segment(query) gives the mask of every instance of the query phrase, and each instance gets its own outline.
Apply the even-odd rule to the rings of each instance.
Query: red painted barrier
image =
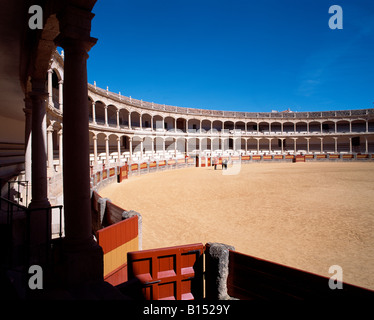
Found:
[[[203,295],[203,256],[204,248],[203,244],[193,244],[174,247],[146,250],[128,253],[128,279],[138,279],[141,283],[143,287],[142,289],[144,297],[148,300],[183,300],[202,299]]]

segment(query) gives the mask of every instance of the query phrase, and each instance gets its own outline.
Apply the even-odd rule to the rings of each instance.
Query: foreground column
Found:
[[[47,261],[47,255],[48,245],[51,235],[50,215],[44,208],[48,208],[50,204],[48,200],[47,171],[46,144],[46,104],[48,100],[48,93],[45,92],[45,79],[32,79],[32,91],[30,94],[32,101],[32,148],[31,152],[32,168],[31,178],[32,182],[32,197],[27,218],[29,225],[29,232],[27,237],[28,247],[28,260],[29,265],[36,264],[43,266]]]
[[[44,89],[45,83],[44,79],[32,79],[32,91],[30,94],[32,101],[32,180],[33,185],[32,192],[32,200],[30,204],[30,208],[45,208],[50,206],[47,193],[47,169],[46,146],[46,109],[45,105],[48,95]]]
[[[96,39],[90,37],[91,21],[94,15],[90,11],[68,6],[58,17],[60,24],[60,33],[56,40],[56,44],[62,47],[65,53],[64,68],[64,89],[63,93],[64,109],[63,126],[64,130],[63,139],[63,172],[64,194],[65,236],[64,246],[65,258],[64,271],[65,283],[70,286],[97,280],[103,280],[103,255],[102,250],[93,239],[92,233],[90,189],[89,142],[89,111],[87,107],[88,94],[87,81],[87,70],[86,61],[88,57],[87,53],[96,42]]]

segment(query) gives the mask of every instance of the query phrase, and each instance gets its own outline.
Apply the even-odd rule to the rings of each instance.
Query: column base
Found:
[[[62,259],[60,267],[60,277],[63,287],[70,288],[98,281],[103,281],[103,249],[93,240],[85,244],[75,244],[64,238],[62,245]]]

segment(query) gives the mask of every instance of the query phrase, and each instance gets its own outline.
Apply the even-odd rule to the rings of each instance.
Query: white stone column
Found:
[[[271,153],[271,144],[272,138],[268,138],[269,142],[269,153]]]
[[[365,137],[365,153],[368,154],[369,153],[368,146],[368,139],[369,138]]]
[[[175,119],[175,123],[174,126],[175,124],[174,131],[175,132],[177,132],[177,120],[175,117],[174,121]]]
[[[54,70],[50,69],[48,71],[48,85],[47,83],[48,89],[48,103],[53,106],[53,97],[52,80],[53,71]]]
[[[131,124],[131,112],[129,112],[128,117],[128,126],[130,130],[132,129]]]
[[[54,130],[53,127],[54,121],[51,121],[51,124],[48,126],[47,131],[47,150],[48,168],[49,174],[51,174],[52,173],[54,168],[53,167],[53,134]]]
[[[63,168],[63,130],[62,128],[58,131],[59,141],[59,171],[62,172]]]
[[[63,111],[63,80],[61,80],[58,82],[59,86],[59,108],[62,113]]]
[[[321,153],[323,153],[323,137],[320,138],[321,142]]]
[[[97,144],[97,137],[95,134],[93,137],[94,154],[94,165],[97,166],[98,162]]]
[[[105,126],[108,126],[108,109],[107,111],[108,107],[108,106],[105,105],[104,107],[105,115]]]
[[[257,138],[256,141],[257,139],[257,155],[259,152],[259,141],[261,140]]]
[[[105,139],[105,143],[106,157],[106,161],[105,161],[107,166],[109,166],[109,137],[106,136]]]
[[[154,131],[153,124],[153,116],[151,116],[151,131],[153,132]]]
[[[298,153],[297,152],[297,141],[296,143],[297,139],[298,138],[293,138],[294,142],[294,154]]]
[[[117,109],[116,113],[117,125],[117,129],[121,128],[120,127],[119,116],[119,109]]]
[[[140,121],[140,130],[142,130],[142,115],[141,113],[139,117]]]
[[[335,149],[334,147],[335,153],[339,152],[337,150],[337,144],[338,138],[336,137],[334,137],[334,139]]]
[[[279,139],[281,140],[281,152],[283,155],[284,151],[284,138]]]
[[[121,138],[117,138],[117,142],[118,154],[118,164],[122,163],[121,162]]]
[[[96,105],[94,101],[92,103],[92,116],[93,124],[97,124],[96,121]]]
[[[349,145],[350,153],[352,153],[352,137],[349,137]]]
[[[307,142],[307,152],[309,155],[310,151],[310,138],[306,138]]]
[[[151,143],[152,150],[151,148],[152,154],[152,159],[154,156],[154,139],[156,139],[152,137],[151,140],[152,138],[152,145]]]

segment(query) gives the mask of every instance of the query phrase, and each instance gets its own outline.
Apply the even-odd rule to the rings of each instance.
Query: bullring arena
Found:
[[[66,254],[73,259],[74,267],[65,272],[73,283],[81,283],[82,277],[104,280],[114,286],[124,283],[137,272],[145,287],[145,296],[150,299],[191,299],[202,296],[201,292],[194,296],[192,283],[202,275],[203,270],[196,271],[195,266],[212,242],[234,246],[237,253],[229,253],[230,257],[240,257],[244,254],[327,277],[330,265],[340,265],[343,269],[345,282],[374,290],[372,266],[374,259],[373,211],[374,199],[374,109],[324,111],[316,112],[238,112],[185,108],[148,102],[121,95],[85,82],[86,78],[76,73],[69,80],[81,84],[64,87],[64,52],[54,51],[40,83],[26,98],[22,120],[3,117],[4,131],[21,133],[20,141],[26,137],[25,143],[14,141],[0,141],[2,153],[1,178],[8,183],[2,183],[1,198],[7,205],[7,229],[14,225],[9,208],[16,208],[29,214],[33,210],[46,211],[46,221],[34,223],[31,218],[25,222],[29,243],[39,247],[40,242],[47,244],[47,258],[36,249],[33,258],[42,261],[57,253],[48,247],[53,240],[56,248],[61,239],[78,246]],[[245,298],[263,297],[255,290],[246,295],[239,291],[235,277],[242,267],[248,268],[249,263],[232,262],[230,278],[230,290]],[[185,277],[172,287],[166,275],[176,275],[178,263],[187,264],[181,270]],[[153,256],[153,248],[183,246],[160,256]],[[159,262],[159,272],[152,274],[150,266],[141,264],[148,259]],[[329,290],[323,278],[323,289],[317,287],[316,292]],[[31,123],[38,126],[31,138]],[[222,170],[221,165],[227,159],[228,170]],[[264,296],[273,290],[272,280]],[[82,108],[75,109],[77,97]],[[72,64],[69,71],[81,70]],[[220,161],[216,171],[213,166],[214,161]],[[26,232],[21,229],[16,232],[18,237]],[[41,242],[38,235],[43,233],[46,237]],[[293,276],[300,273],[287,270]],[[285,269],[272,265],[277,271]],[[94,266],[87,273],[87,265]],[[153,296],[147,289],[157,292]],[[6,206],[0,203],[1,212]],[[187,248],[182,245],[197,244]]]
[[[372,271],[372,261],[374,261],[374,236],[372,231],[374,227],[373,206],[374,163],[341,163],[322,162],[286,163],[250,163],[241,166],[240,174],[234,175],[223,175],[221,170],[210,168],[189,168],[149,174],[135,177],[120,184],[113,184],[101,190],[100,194],[124,208],[131,208],[143,215],[143,249],[164,247],[186,243],[207,242],[211,241],[231,244],[240,252],[326,276],[331,265],[340,265],[344,271],[344,277],[347,282],[374,289],[374,279]]]

